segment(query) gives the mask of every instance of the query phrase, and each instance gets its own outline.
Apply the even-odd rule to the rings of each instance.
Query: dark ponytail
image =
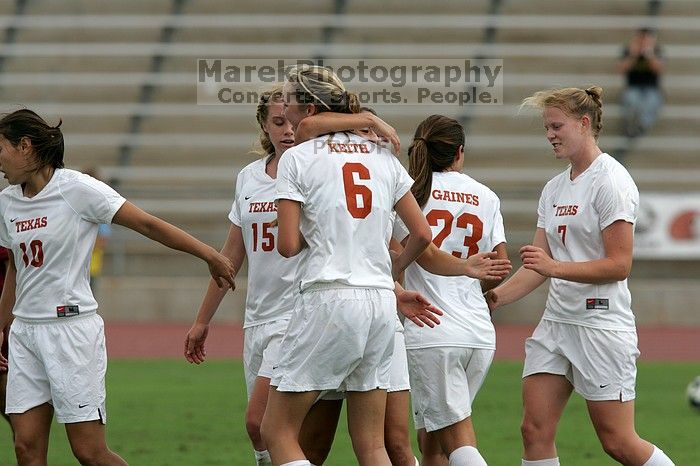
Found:
[[[15,149],[23,138],[29,139],[36,159],[36,170],[48,165],[54,168],[64,168],[63,158],[64,154],[64,138],[60,128],[62,120],[54,127],[49,126],[39,115],[29,109],[22,109],[5,115],[0,121],[0,134],[9,141]]]
[[[427,203],[432,185],[433,172],[446,170],[453,164],[457,156],[459,147],[464,145],[465,141],[464,129],[458,121],[442,115],[431,115],[420,123],[415,131],[414,138],[408,150],[409,160],[409,173],[415,181],[411,190],[418,203],[422,208]]]

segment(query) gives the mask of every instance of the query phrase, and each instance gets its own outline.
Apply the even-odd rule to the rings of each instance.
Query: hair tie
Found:
[[[589,89],[586,89],[585,92],[586,94],[595,99],[595,95],[594,92]]]
[[[424,141],[422,142],[426,144],[429,142],[424,138],[420,137],[416,137],[415,139],[414,137],[414,141],[421,140],[419,141]]]

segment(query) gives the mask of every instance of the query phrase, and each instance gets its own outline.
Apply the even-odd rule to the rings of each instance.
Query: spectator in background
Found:
[[[111,226],[108,224],[99,224],[97,238],[92,253],[90,267],[90,287],[94,295],[97,295],[99,280],[102,274],[104,259],[104,253],[105,247],[111,235]],[[84,173],[98,180],[103,181],[96,167],[90,167],[83,170]]]
[[[649,28],[641,28],[636,32],[629,45],[624,48],[623,54],[618,66],[620,72],[625,75],[626,85],[622,95],[622,110],[623,128],[625,135],[628,139],[628,148],[634,139],[647,133],[656,121],[663,102],[663,97],[660,86],[660,79],[664,66],[660,47],[657,43],[657,39],[655,31]]]

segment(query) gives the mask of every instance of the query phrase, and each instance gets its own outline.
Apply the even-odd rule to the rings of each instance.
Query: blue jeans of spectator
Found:
[[[624,89],[622,97],[622,115],[625,134],[629,137],[634,137],[639,136],[645,133],[651,128],[658,118],[659,113],[663,103],[663,97],[659,88],[650,86],[642,87],[633,87],[635,86]]]

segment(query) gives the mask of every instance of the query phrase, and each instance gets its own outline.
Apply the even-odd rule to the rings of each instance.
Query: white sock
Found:
[[[256,461],[256,466],[272,466],[272,463],[270,455],[268,451],[266,450],[260,451],[254,450],[255,457]]]
[[[471,446],[463,446],[456,449],[449,455],[449,466],[487,466],[487,463],[476,448]]]
[[[651,456],[643,466],[674,466],[673,462],[662,450],[655,446]]]
[[[414,458],[415,462],[415,466],[420,466],[418,459],[415,457]]]
[[[281,466],[311,466],[311,463],[307,460],[296,460],[294,461],[282,464]]]
[[[522,466],[560,466],[559,457],[554,458],[539,460],[535,460],[531,461],[522,459]]]

